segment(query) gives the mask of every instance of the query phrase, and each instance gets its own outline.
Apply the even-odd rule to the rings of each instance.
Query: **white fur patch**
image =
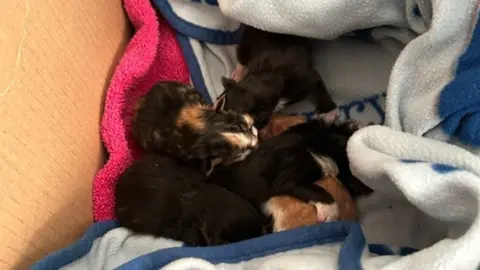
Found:
[[[337,220],[339,215],[339,209],[338,205],[334,202],[333,204],[328,204],[317,202],[311,202],[309,203],[314,205],[317,211],[317,220],[320,222],[328,222]]]
[[[250,153],[251,155],[252,150],[248,149],[249,150],[245,150],[244,153],[243,151],[238,160],[239,161],[243,161]]]
[[[252,133],[256,138],[258,135],[258,131],[256,127],[254,126],[252,126],[252,130],[251,128],[252,132]]]
[[[263,213],[267,216],[273,216],[274,223],[273,226],[273,232],[278,232],[286,230],[286,228],[284,228],[279,224],[278,220],[283,220],[285,215],[285,211],[282,210],[284,209],[276,208],[272,204],[272,198],[271,198],[263,205],[262,210],[263,208]]]
[[[309,151],[315,161],[323,171],[323,172],[325,176],[336,177],[338,174],[338,168],[335,161],[329,157],[325,156],[320,156],[316,154],[311,151]]]
[[[253,126],[254,122],[254,120],[251,116],[245,115],[243,117],[246,123],[249,128]]]
[[[324,113],[314,115],[314,119],[322,120],[326,122],[327,123],[332,124],[339,119],[340,115],[340,110],[337,108],[336,108],[331,111]]]
[[[280,99],[275,108],[274,107],[274,112],[277,112],[283,109],[283,107],[284,109],[288,101],[285,99]]]

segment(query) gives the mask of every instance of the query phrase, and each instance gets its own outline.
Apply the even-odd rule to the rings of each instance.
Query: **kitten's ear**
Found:
[[[225,104],[226,102],[225,95],[221,95],[223,96],[220,96],[220,98],[218,98],[214,105],[214,108],[216,112],[219,112],[224,110]]]
[[[223,86],[226,90],[230,89],[236,85],[237,83],[236,81],[230,78],[228,78],[224,76],[222,76],[221,81]]]

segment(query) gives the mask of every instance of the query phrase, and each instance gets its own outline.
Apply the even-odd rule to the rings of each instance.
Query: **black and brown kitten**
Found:
[[[195,88],[178,82],[162,82],[157,84],[142,98],[138,101],[132,125],[133,133],[142,147],[148,151],[153,152],[167,153],[176,157],[187,160],[197,159],[207,161],[205,170],[209,173],[216,164],[230,164],[242,160],[256,147],[258,142],[256,129],[253,125],[253,118],[246,114],[241,114],[231,110],[225,110],[220,106],[212,106],[207,104]]]
[[[135,162],[122,174],[117,183],[115,193],[116,202],[115,209],[117,218],[120,225],[129,229],[136,233],[153,235],[182,241],[189,245],[196,246],[217,245],[235,242],[259,236],[264,233],[264,223],[268,224],[264,217],[247,201],[235,194],[219,186],[206,183],[206,176],[193,168],[187,162],[178,160],[171,157],[154,154],[149,154]]]
[[[321,77],[314,67],[311,44],[312,40],[307,38],[291,35],[273,33],[246,26],[245,31],[237,49],[237,55],[242,71],[236,71],[238,83],[235,79],[222,78],[222,82],[225,89],[225,108],[231,109],[252,115],[255,120],[255,126],[259,129],[265,126],[268,122],[272,113],[281,109],[287,105],[295,103],[308,98],[313,102],[318,113],[325,113],[334,110],[336,106],[327,90]]]
[[[286,195],[294,197],[304,202],[313,204],[317,209],[317,217],[320,222],[336,220],[338,215],[338,207],[331,194],[318,185],[320,179],[334,177],[343,183],[353,197],[369,193],[373,191],[353,176],[350,170],[347,154],[347,142],[350,137],[358,128],[355,122],[347,121],[347,122],[316,120],[294,126],[281,134],[265,141],[246,159],[229,167],[218,167],[209,178],[210,182],[222,186],[248,200],[260,210],[264,211],[265,203],[274,196]]]

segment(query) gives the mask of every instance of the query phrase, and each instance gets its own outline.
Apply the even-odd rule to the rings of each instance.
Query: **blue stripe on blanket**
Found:
[[[365,247],[365,238],[359,224],[351,221],[343,221],[320,224],[277,233],[228,245],[201,248],[195,247],[179,247],[160,250],[133,259],[116,269],[157,269],[173,261],[181,258],[194,257],[205,259],[212,263],[235,263],[291,250],[338,242],[343,242],[339,256],[339,269],[361,269],[360,257]],[[90,250],[95,240],[101,237],[110,230],[118,227],[118,223],[114,221],[107,221],[93,224],[79,241],[69,247],[56,252],[46,257],[35,264],[31,269],[58,269],[71,263],[87,254]],[[417,250],[406,247],[402,248],[397,252],[393,252],[391,248],[380,244],[373,244],[368,246],[370,252],[379,255],[407,255]]]
[[[171,5],[168,0],[154,0],[154,4],[164,17],[175,30],[179,32],[188,37],[199,40],[205,42],[220,45],[228,45],[237,44],[239,41],[244,28],[240,26],[237,30],[232,32],[206,28],[192,23],[183,19],[175,13]],[[205,2],[211,6],[215,6],[218,5],[217,1],[209,0]],[[199,1],[191,1],[194,2],[201,2]]]
[[[361,269],[360,257],[365,247],[365,239],[359,223],[345,221],[343,222],[334,222],[305,227],[273,234],[232,244],[220,246],[199,248],[193,247],[178,247],[161,250],[142,256],[127,263],[118,268],[118,270],[127,269],[158,269],[177,259],[192,257],[200,258],[208,261],[214,264],[223,263],[236,263],[291,250],[344,241],[339,256],[339,269]]]
[[[194,87],[196,88],[207,102],[212,103],[212,99],[209,94],[205,84],[198,60],[194,53],[188,37],[178,32],[176,36],[179,43],[186,61]]]
[[[63,266],[67,265],[84,256],[89,252],[95,239],[102,236],[107,232],[114,228],[118,227],[118,223],[115,221],[105,221],[103,222],[96,223],[88,229],[82,238],[74,244],[66,248],[51,254],[39,261],[31,267],[32,270],[39,269],[37,270],[52,269],[58,269]]]
[[[430,167],[435,171],[438,173],[442,174],[446,174],[452,172],[457,171],[460,169],[453,166],[447,164],[437,163],[431,163],[431,164],[425,161],[410,159],[401,159],[400,162],[407,164],[414,164],[421,163],[430,164]]]
[[[458,138],[461,142],[475,146],[480,146],[480,25],[477,20],[471,39],[469,46],[459,59],[454,78],[441,92],[438,104],[438,114],[443,120],[441,127],[447,134]]]

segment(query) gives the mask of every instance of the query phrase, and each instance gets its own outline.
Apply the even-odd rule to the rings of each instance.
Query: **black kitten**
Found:
[[[346,149],[348,139],[358,127],[352,122],[336,122],[331,123],[321,120],[316,120],[292,127],[283,133],[264,142],[248,157],[243,161],[228,167],[219,167],[210,177],[209,181],[224,187],[246,199],[261,209],[270,198],[280,195],[289,195],[305,202],[314,204],[317,208],[318,217],[320,221],[336,220],[338,213],[338,208],[331,194],[319,186],[314,184],[320,179],[333,176],[340,180],[354,197],[363,194],[373,191],[351,175]]]
[[[159,237],[165,237],[182,241],[189,245],[200,246],[224,244],[243,240],[263,235],[263,217],[250,203],[224,188],[206,183],[206,176],[194,170],[187,164],[169,157],[150,154],[133,163],[119,179],[116,185],[115,196],[116,200],[115,211],[120,225],[137,233],[150,234]]]
[[[247,114],[242,114],[229,110],[224,110],[220,104],[216,107],[208,105],[194,87],[177,82],[161,82],[156,85],[142,98],[138,101],[132,125],[134,135],[145,150],[166,153],[187,160],[198,159],[207,161],[206,171],[210,173],[214,166],[219,163],[228,164],[243,160],[257,145],[257,131],[253,124],[253,119]]]
[[[223,77],[222,82],[225,89],[225,108],[231,109],[252,115],[255,120],[255,126],[260,129],[268,123],[272,113],[281,109],[286,106],[308,98],[312,100],[318,113],[325,113],[335,109],[336,105],[327,91],[322,79],[314,67],[311,45],[312,40],[302,37],[268,32],[247,26],[237,49],[237,55],[240,66],[246,69],[246,75],[238,76],[239,82]]]

